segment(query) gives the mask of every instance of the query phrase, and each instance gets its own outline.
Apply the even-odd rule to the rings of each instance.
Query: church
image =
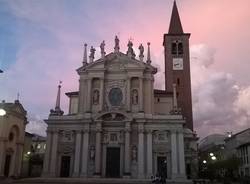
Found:
[[[120,51],[120,39],[115,36],[113,52],[106,54],[104,41],[100,44],[101,58],[95,59],[95,49],[91,46],[89,58],[87,56],[87,44],[84,45],[84,53],[82,65],[77,70],[79,77],[79,90],[65,93],[69,99],[69,110],[67,115],[60,109],[60,96],[61,84],[59,84],[55,110],[52,109],[46,123],[48,123],[46,149],[43,168],[43,177],[66,177],[89,178],[115,178],[148,179],[153,175],[158,174],[172,181],[183,180],[195,177],[197,172],[197,137],[193,129],[189,49],[189,33],[184,33],[176,4],[174,1],[168,34],[164,34],[163,41],[165,60],[165,90],[154,89],[154,76],[157,72],[157,68],[152,65],[149,42],[146,47],[147,53],[145,54],[143,45],[139,46],[139,56],[135,55],[132,41],[127,42],[128,50],[124,53]]]

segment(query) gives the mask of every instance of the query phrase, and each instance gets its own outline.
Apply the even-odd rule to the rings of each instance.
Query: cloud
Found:
[[[227,131],[233,131],[234,133],[245,128],[249,127],[249,122],[247,122],[249,114],[250,92],[250,86],[246,88],[240,88],[236,81],[230,73],[223,72],[214,70],[212,66],[215,61],[215,49],[211,48],[204,44],[196,45],[191,47],[191,67],[192,89],[193,106],[194,120],[195,126],[197,130],[199,135],[205,136],[214,133],[224,133]]]

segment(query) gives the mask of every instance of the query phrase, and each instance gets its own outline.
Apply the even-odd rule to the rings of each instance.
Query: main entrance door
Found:
[[[167,164],[166,157],[160,156],[161,157],[157,157],[157,170],[158,174],[162,177],[167,178]]]
[[[107,148],[106,165],[106,177],[120,177],[120,148]]]
[[[62,156],[61,159],[61,165],[60,176],[63,177],[69,177],[70,171],[70,156]]]

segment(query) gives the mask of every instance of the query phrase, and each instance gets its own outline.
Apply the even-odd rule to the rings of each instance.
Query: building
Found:
[[[48,125],[46,148],[43,170],[43,177],[117,177],[146,179],[158,173],[166,178],[174,181],[185,180],[189,177],[194,177],[197,170],[197,137],[193,131],[190,76],[189,45],[190,34],[183,32],[177,7],[175,1],[168,33],[164,35],[163,45],[165,49],[166,81],[166,90],[154,90],[154,76],[158,71],[152,64],[150,56],[150,42],[147,46],[147,56],[144,60],[144,47],[140,45],[140,55],[136,59],[132,41],[128,41],[128,49],[126,53],[121,53],[119,45],[119,37],[115,37],[114,51],[108,54],[105,53],[105,42],[101,42],[101,59],[94,60],[95,49],[91,46],[89,60],[87,62],[87,44],[85,44],[82,66],[77,71],[79,78],[79,91],[65,93],[69,98],[69,111],[66,116],[60,108],[60,94],[61,84],[59,84],[55,110],[51,109],[49,117],[46,121]]]
[[[45,141],[46,143],[46,138],[41,136],[25,132],[24,150],[23,154],[22,165],[22,169],[21,176],[24,177],[37,177],[41,176],[43,164],[43,162],[46,146]]]
[[[13,103],[5,103],[4,101],[0,103],[0,109],[4,112],[0,117],[0,177],[16,177],[20,176],[21,172],[21,166],[23,150],[25,133],[25,126],[27,123],[26,115],[26,111],[18,100]]]
[[[238,157],[241,163],[239,169],[239,175],[242,176],[250,176],[250,144],[250,128],[249,128],[232,135],[232,136],[225,139],[226,144],[225,145],[226,150],[225,151],[225,156],[228,158],[234,156]]]

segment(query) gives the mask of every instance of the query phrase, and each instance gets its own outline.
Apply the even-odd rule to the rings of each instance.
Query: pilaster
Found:
[[[104,79],[102,78],[100,78],[100,107],[99,111],[102,111],[103,110],[103,106],[104,92]]]
[[[87,99],[86,103],[87,101],[87,106],[86,110],[87,112],[91,112],[91,108],[92,98],[92,93],[91,95],[92,89],[92,78],[89,78],[87,81],[87,91],[88,89],[87,93],[87,97],[86,101]]]
[[[101,174],[101,136],[102,126],[101,122],[97,122],[96,127],[96,141],[95,156],[95,175],[99,177]]]
[[[89,146],[89,125],[86,125],[86,126],[83,133],[83,138],[82,153],[82,165],[80,177],[87,177],[88,160]]]
[[[58,139],[58,131],[56,130],[54,131],[53,132],[52,145],[53,145],[51,150],[51,154],[50,169],[50,175],[51,177],[55,177],[56,176],[57,160],[57,155]]]
[[[139,92],[139,111],[142,112],[144,111],[143,104],[143,79],[141,76],[139,79],[139,87],[140,85]]]
[[[127,111],[130,112],[131,110],[131,77],[128,77],[127,80]]]
[[[82,134],[81,130],[77,130],[76,133],[75,151],[74,164],[74,168],[73,177],[79,177],[80,161],[79,163],[80,159],[81,143],[81,132]]]
[[[144,178],[144,125],[143,123],[139,123],[138,126],[138,178]]]
[[[152,157],[152,130],[147,130],[146,134],[147,132],[147,177],[149,178],[153,175],[152,168],[152,162],[153,164]]]
[[[45,155],[43,163],[43,172],[42,176],[45,177],[47,177],[49,175],[50,165],[51,150],[52,140],[52,131],[48,130],[47,129],[47,133],[46,146]]]
[[[130,176],[130,166],[131,162],[130,155],[130,137],[131,127],[130,122],[126,122],[125,127],[125,152],[124,157],[125,171],[124,175],[127,177],[128,176]]]

